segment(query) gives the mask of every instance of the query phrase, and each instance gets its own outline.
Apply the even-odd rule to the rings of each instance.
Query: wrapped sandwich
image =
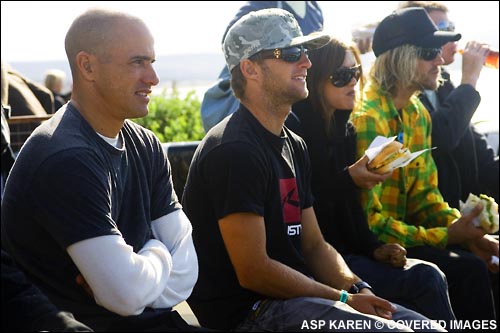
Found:
[[[373,172],[380,174],[386,173],[391,171],[399,167],[412,158],[411,154],[409,149],[403,147],[401,143],[397,141],[393,141],[388,144],[380,151],[378,155],[373,158],[368,164],[368,169]]]
[[[477,226],[483,228],[486,232],[490,233],[494,233],[499,230],[499,224],[498,205],[493,198],[483,194],[477,196],[471,193],[470,193],[465,203],[460,201],[460,209],[462,214],[466,214],[470,212],[477,204],[482,203],[484,207],[480,215],[474,219],[473,223]]]

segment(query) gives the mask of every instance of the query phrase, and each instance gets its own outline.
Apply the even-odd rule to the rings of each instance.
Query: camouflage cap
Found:
[[[304,37],[298,23],[292,14],[286,10],[275,8],[269,8],[248,13],[242,17],[230,28],[222,45],[227,64],[230,71],[239,64],[241,60],[246,59],[259,52],[265,50],[302,45],[309,49],[315,49],[325,45],[331,38],[327,35],[314,33]]]

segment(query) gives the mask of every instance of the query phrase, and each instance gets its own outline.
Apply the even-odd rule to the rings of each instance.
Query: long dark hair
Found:
[[[344,61],[347,50],[352,52],[358,64],[361,64],[360,54],[356,44],[347,44],[338,39],[332,37],[329,43],[318,49],[309,51],[309,58],[313,66],[308,70],[307,85],[309,91],[309,95],[308,99],[313,109],[312,112],[320,112],[324,121],[326,133],[330,137],[332,132],[333,118],[333,114],[332,110],[328,109],[323,94],[322,88],[324,84],[335,70],[341,67]],[[361,74],[359,89],[362,90],[364,83],[364,78]]]

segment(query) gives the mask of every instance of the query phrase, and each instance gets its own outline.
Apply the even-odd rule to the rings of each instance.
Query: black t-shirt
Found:
[[[119,134],[124,146],[120,149],[113,147],[99,137],[71,103],[57,112],[51,119],[38,127],[24,145],[10,174],[2,204],[2,247],[7,249],[30,278],[60,309],[72,312],[75,317],[96,329],[102,329],[109,321],[123,318],[97,305],[74,280],[79,271],[66,251],[68,246],[82,240],[105,235],[121,235],[136,253],[152,237],[151,221],[181,208],[173,188],[170,175],[170,165],[158,139],[149,131],[130,121],[126,121]]]
[[[264,217],[266,236],[266,249],[269,257],[310,276],[301,253],[301,210],[312,206],[312,196],[310,190],[310,165],[305,144],[299,137],[284,128],[280,138],[269,132],[242,105],[239,110],[210,130],[199,146],[192,161],[183,197],[183,206],[193,226],[193,237],[199,260],[199,278],[194,290],[188,301],[198,319],[203,326],[216,329],[234,329],[244,318],[255,302],[266,297],[241,287],[227,253],[218,226],[218,220],[232,213],[251,212]]]

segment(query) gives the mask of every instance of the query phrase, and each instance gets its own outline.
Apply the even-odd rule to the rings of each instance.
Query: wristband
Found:
[[[348,294],[345,290],[341,290],[340,295],[340,302],[345,303],[347,302],[348,298]]]
[[[353,286],[349,289],[349,293],[353,294],[357,294],[358,293],[363,289],[367,288],[373,291],[373,289],[368,283],[364,281],[360,281],[352,285]]]

